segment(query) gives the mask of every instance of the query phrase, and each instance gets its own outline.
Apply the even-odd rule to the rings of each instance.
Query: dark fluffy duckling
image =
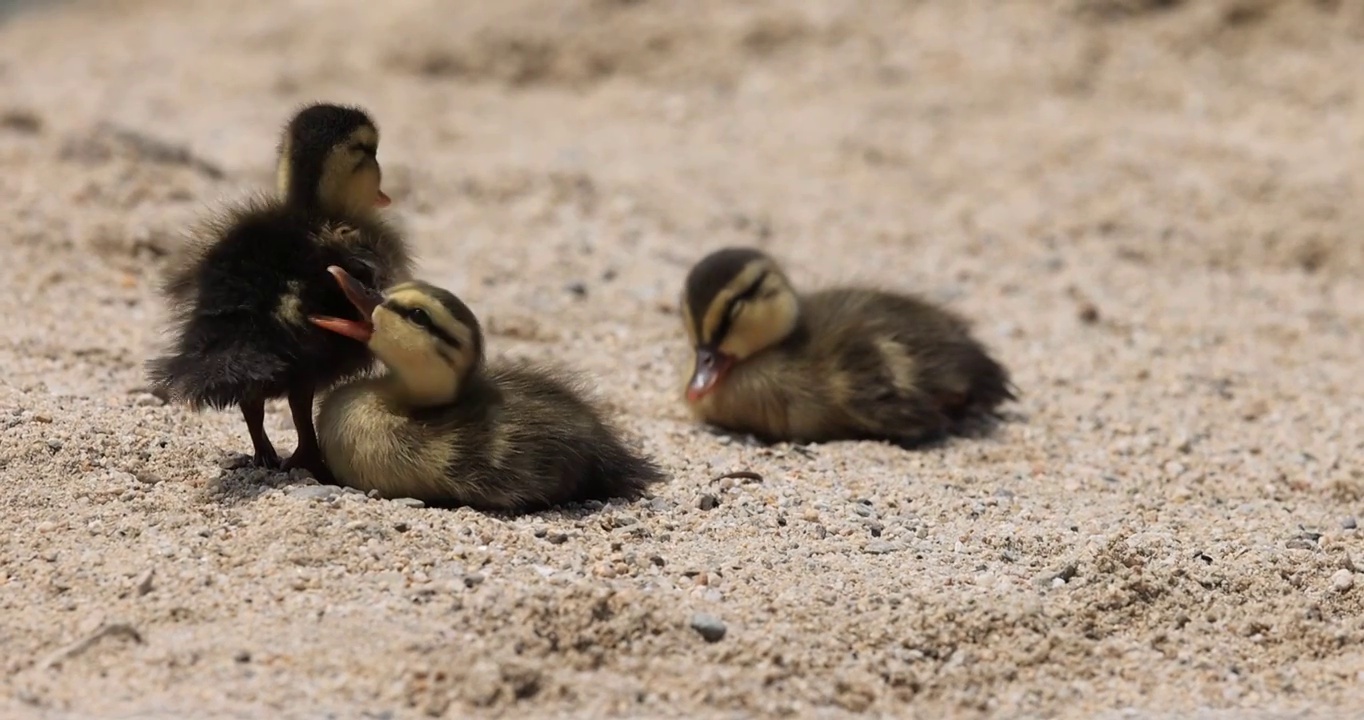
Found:
[[[321,403],[318,420],[319,437],[328,468],[339,483],[390,498],[413,497],[434,505],[462,505],[485,511],[530,512],[564,503],[591,499],[636,498],[665,476],[652,460],[629,449],[583,397],[573,382],[548,370],[519,363],[485,367],[481,327],[471,310],[453,294],[422,282],[406,282],[376,296],[339,267],[331,270],[367,322],[316,316],[317,325],[366,344],[389,371],[381,377],[360,379],[336,388]]]
[[[687,276],[682,306],[685,326],[696,355],[686,394],[687,403],[697,418],[724,429],[752,434],[766,441],[820,442],[847,439],[883,439],[908,447],[944,437],[972,417],[991,415],[998,405],[1015,397],[1007,371],[970,335],[967,321],[918,297],[869,289],[839,288],[798,295],[775,260],[756,249],[730,248],[714,252],[699,262]]]
[[[316,103],[299,111],[285,129],[278,153],[278,198],[252,200],[211,219],[197,236],[186,260],[169,274],[163,290],[174,316],[172,352],[149,363],[149,375],[155,389],[196,409],[239,406],[247,424],[257,466],[280,467],[280,459],[263,427],[265,401],[287,395],[298,437],[298,448],[283,466],[324,474],[312,419],[314,392],[371,367],[373,358],[363,343],[318,328],[306,319],[312,314],[346,315],[355,311],[326,268],[341,265],[362,281],[381,288],[410,276],[410,261],[403,239],[374,212],[390,202],[381,189],[381,169],[376,157],[379,135],[374,123],[362,109]]]

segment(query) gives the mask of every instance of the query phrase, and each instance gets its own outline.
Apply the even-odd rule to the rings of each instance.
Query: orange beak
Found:
[[[362,343],[368,343],[373,334],[372,314],[382,300],[378,294],[361,284],[340,267],[332,265],[327,270],[334,276],[346,296],[359,312],[361,319],[359,321],[328,316],[310,316],[309,319],[314,325],[356,340]]]
[[[723,379],[732,366],[734,361],[733,357],[708,348],[697,348],[693,374],[688,384],[686,396],[688,401],[693,403],[699,401],[712,391]]]

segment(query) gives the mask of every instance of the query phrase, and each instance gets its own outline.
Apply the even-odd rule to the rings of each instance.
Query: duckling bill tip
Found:
[[[711,392],[722,379],[732,364],[733,359],[722,353],[703,348],[696,351],[695,369],[688,385],[686,395],[689,402],[697,402]]]

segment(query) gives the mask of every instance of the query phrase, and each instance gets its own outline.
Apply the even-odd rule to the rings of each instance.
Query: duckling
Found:
[[[307,320],[311,313],[343,315],[354,310],[326,269],[333,264],[341,267],[379,288],[409,278],[411,262],[403,238],[374,212],[391,201],[381,188],[382,171],[376,155],[379,136],[376,124],[359,108],[320,103],[301,108],[283,130],[277,161],[278,198],[255,198],[209,219],[197,232],[183,261],[168,274],[162,290],[173,314],[171,352],[147,363],[152,387],[171,400],[186,403],[194,409],[240,407],[253,445],[253,463],[261,467],[306,468],[318,476],[324,473],[312,417],[315,392],[372,367],[372,355],[363,343],[320,329]],[[296,452],[283,465],[263,426],[265,401],[287,395],[298,438]]]
[[[631,451],[582,395],[575,382],[550,371],[519,362],[485,367],[483,334],[474,313],[454,294],[421,281],[405,282],[377,295],[338,266],[330,270],[365,322],[321,315],[310,318],[318,326],[366,344],[388,371],[383,376],[359,379],[336,388],[320,404],[318,420],[319,437],[326,464],[341,484],[387,497],[413,497],[434,505],[465,505],[481,511],[530,512],[573,501],[615,498],[636,499],[665,476],[651,459]]]
[[[967,321],[918,297],[868,289],[840,288],[798,294],[777,262],[760,250],[728,247],[708,255],[692,268],[686,279],[682,307],[683,323],[696,355],[684,397],[696,418],[727,430],[751,434],[764,441],[818,442],[860,439],[882,439],[907,448],[942,439],[971,418],[991,415],[999,404],[1016,398],[1008,372],[970,335]]]

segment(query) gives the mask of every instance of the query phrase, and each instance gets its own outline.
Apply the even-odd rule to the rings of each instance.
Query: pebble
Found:
[[[291,496],[322,501],[323,500],[328,500],[340,494],[340,487],[328,485],[300,485],[290,487],[285,491]]]
[[[136,592],[138,596],[144,596],[151,592],[153,588],[154,569],[148,568],[137,580],[135,584]]]
[[[715,495],[706,493],[700,496],[697,503],[697,507],[704,511],[708,511],[718,507],[720,503],[719,500]]]
[[[424,508],[425,504],[424,501],[414,498],[407,497],[403,498],[398,498],[393,500],[392,502],[405,507],[412,508]]]
[[[1342,568],[1334,573],[1331,580],[1333,589],[1340,592],[1344,592],[1350,590],[1354,584],[1354,573],[1347,569]]]
[[[888,541],[880,540],[868,542],[864,547],[864,552],[870,554],[884,554],[894,552],[901,549],[897,544]]]
[[[694,613],[690,620],[690,627],[694,630],[706,641],[713,643],[723,639],[727,631],[727,627],[724,622],[717,617],[706,613]]]
[[[1341,522],[1342,528],[1347,529],[1355,529],[1358,527],[1356,518],[1353,516],[1348,516],[1343,518]]]

